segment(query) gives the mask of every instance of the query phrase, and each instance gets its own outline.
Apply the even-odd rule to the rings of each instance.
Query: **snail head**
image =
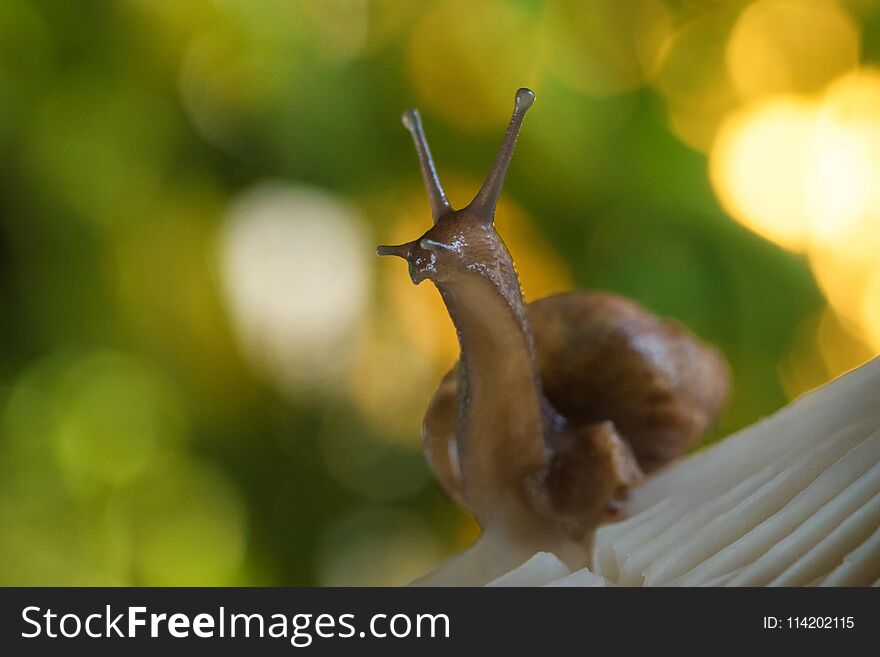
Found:
[[[494,228],[495,208],[525,114],[534,101],[534,92],[522,87],[516,93],[514,111],[490,172],[478,193],[466,207],[458,210],[452,208],[441,185],[417,109],[409,109],[403,113],[402,122],[413,137],[432,214],[433,226],[417,239],[400,245],[377,247],[377,254],[398,256],[408,261],[410,277],[416,285],[426,279],[442,284],[456,277],[477,274],[492,277],[492,272],[484,271],[480,263],[511,261],[509,255]]]

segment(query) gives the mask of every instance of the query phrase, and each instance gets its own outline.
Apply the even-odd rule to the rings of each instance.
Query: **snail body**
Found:
[[[470,205],[454,211],[439,181],[417,110],[407,110],[402,120],[414,138],[434,223],[420,238],[398,246],[379,246],[377,254],[404,257],[414,284],[430,279],[439,291],[457,331],[461,352],[460,361],[443,379],[428,406],[423,427],[426,455],[437,478],[449,495],[474,515],[484,530],[500,527],[508,534],[548,538],[555,541],[581,540],[593,527],[613,514],[617,503],[649,473],[691,447],[715,419],[727,395],[727,369],[721,356],[676,324],[659,319],[631,301],[609,294],[573,291],[525,304],[511,255],[493,225],[495,206],[526,111],[535,99],[530,89],[519,89],[513,115],[488,177]]]

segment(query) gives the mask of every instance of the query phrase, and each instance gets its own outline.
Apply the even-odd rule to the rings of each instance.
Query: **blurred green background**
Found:
[[[477,527],[436,488],[420,452],[420,421],[428,396],[458,353],[454,333],[434,288],[411,286],[402,264],[373,257],[374,244],[412,239],[430,224],[415,155],[398,117],[405,107],[418,105],[452,204],[464,205],[478,188],[508,119],[516,87],[529,85],[537,94],[509,173],[497,222],[517,261],[527,299],[577,286],[627,294],[721,346],[733,368],[736,392],[712,440],[748,424],[880,351],[880,72],[880,4],[871,0],[392,1],[388,0],[126,0],[94,2],[3,0],[0,17],[0,585],[310,585],[403,583],[475,537]]]

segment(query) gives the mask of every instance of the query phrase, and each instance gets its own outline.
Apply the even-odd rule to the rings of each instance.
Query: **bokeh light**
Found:
[[[729,212],[755,231],[782,246],[794,250],[805,250],[811,234],[810,215],[812,206],[808,197],[819,165],[814,158],[815,113],[813,105],[799,99],[786,98],[771,101],[748,110],[742,115],[729,119],[713,150],[713,181],[722,203]]]
[[[859,28],[841,5],[833,0],[761,0],[746,7],[737,21],[727,46],[727,61],[733,82],[740,93],[747,98],[770,94],[813,93],[821,91],[829,82],[858,65],[860,45]]]
[[[759,234],[794,252],[807,252],[814,275],[829,304],[876,350],[877,338],[875,313],[877,290],[873,282],[878,266],[877,254],[880,250],[880,95],[880,74],[874,69],[865,69],[836,78],[819,96],[779,96],[753,104],[727,121],[712,151],[712,181],[723,205],[734,217]]]
[[[369,276],[368,259],[371,244],[356,212],[320,191],[268,183],[247,193],[233,203],[220,249],[225,288],[242,347],[255,366],[263,371],[284,388],[295,391],[300,387],[337,385],[349,365],[353,329],[365,305]]]

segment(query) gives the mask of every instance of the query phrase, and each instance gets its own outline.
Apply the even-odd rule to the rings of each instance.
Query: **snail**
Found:
[[[512,257],[494,226],[495,208],[523,120],[536,95],[523,87],[516,92],[514,112],[486,181],[467,207],[453,210],[440,182],[417,109],[408,109],[401,118],[415,145],[434,223],[419,239],[395,246],[378,246],[377,253],[405,258],[414,285],[429,279],[438,290],[457,331],[461,359],[443,379],[428,405],[423,424],[424,449],[434,474],[447,493],[472,514],[486,532],[500,527],[509,537],[540,537],[539,543],[583,541],[598,524],[613,517],[632,486],[694,445],[718,416],[728,395],[729,371],[721,354],[675,323],[655,317],[637,303],[609,293],[571,291],[525,303]]]

